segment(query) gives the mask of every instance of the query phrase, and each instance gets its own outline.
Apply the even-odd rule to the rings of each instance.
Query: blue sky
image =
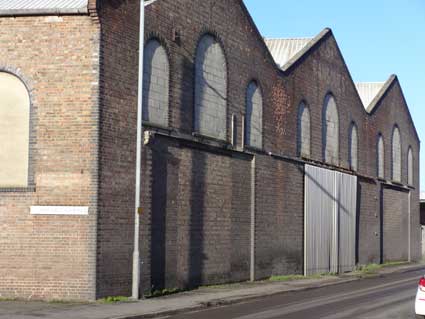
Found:
[[[422,143],[421,158],[421,189],[425,192],[425,0],[357,0],[353,1],[323,0],[319,1],[309,0],[286,1],[282,0],[244,0],[262,35],[266,37],[311,37],[317,35],[323,28],[328,27],[332,29],[353,78],[355,82],[379,82],[387,80],[390,75],[394,73],[398,76]]]

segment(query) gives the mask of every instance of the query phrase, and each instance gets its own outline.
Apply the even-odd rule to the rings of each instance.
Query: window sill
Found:
[[[29,193],[37,191],[35,186],[29,186],[27,187],[0,187],[0,193]]]
[[[142,124],[143,127],[145,127],[157,129],[169,132],[171,132],[173,129],[169,127],[158,124],[152,123],[153,122],[143,121]]]
[[[193,131],[192,136],[201,140],[208,140],[216,142],[222,144],[226,146],[231,146],[231,145],[226,139],[222,139],[215,137],[210,136],[196,132],[194,132]]]
[[[247,145],[245,145],[244,148],[245,150],[257,152],[262,152],[263,154],[264,150],[264,149],[253,146]]]

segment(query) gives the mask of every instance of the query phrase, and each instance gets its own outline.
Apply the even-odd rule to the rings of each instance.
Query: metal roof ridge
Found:
[[[274,37],[270,38],[268,37],[264,37],[265,40],[272,40],[270,41],[277,40],[311,40],[315,37],[302,37],[286,38]],[[157,0],[153,0],[155,1]]]
[[[365,82],[361,81],[363,82],[355,82],[355,84],[384,84],[387,82],[385,81],[378,81],[374,82],[370,81]]]

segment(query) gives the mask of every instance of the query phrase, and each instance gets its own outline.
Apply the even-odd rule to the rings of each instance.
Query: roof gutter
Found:
[[[85,15],[89,13],[87,5],[83,7],[78,8],[44,9],[14,9],[0,10],[0,17],[5,17],[26,16],[30,16],[53,15]]]

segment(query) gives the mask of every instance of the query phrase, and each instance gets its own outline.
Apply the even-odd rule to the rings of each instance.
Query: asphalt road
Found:
[[[373,319],[384,318],[395,318],[406,319],[415,318],[414,311],[414,302],[418,281],[424,271],[412,271],[404,273],[397,273],[378,278],[365,279],[345,284],[310,290],[283,294],[249,302],[186,314],[164,317],[170,319],[276,319],[280,318],[291,319],[323,318],[330,319],[351,318]]]

